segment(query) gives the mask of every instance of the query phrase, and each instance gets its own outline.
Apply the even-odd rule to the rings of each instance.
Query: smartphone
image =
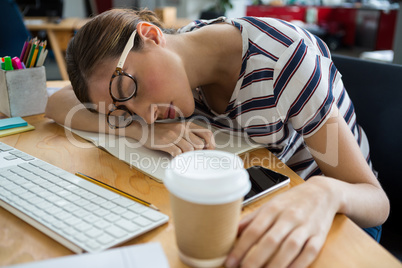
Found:
[[[247,169],[251,183],[251,190],[244,196],[243,206],[247,205],[253,202],[282,187],[286,185],[290,182],[290,178],[284,175],[269,169],[259,166],[254,166]]]

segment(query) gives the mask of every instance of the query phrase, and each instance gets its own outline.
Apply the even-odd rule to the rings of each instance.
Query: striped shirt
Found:
[[[321,128],[329,117],[333,107],[336,105],[353,133],[369,165],[371,166],[368,141],[361,127],[357,124],[353,105],[343,85],[340,74],[333,63],[328,48],[322,40],[303,29],[285,21],[271,18],[265,18],[245,17],[237,19],[229,19],[222,17],[214,20],[198,20],[180,29],[179,33],[192,31],[216,23],[224,22],[235,26],[240,32],[242,36],[242,62],[241,71],[230,101],[224,114],[219,115],[210,109],[202,95],[202,89],[195,95],[196,111],[208,116],[213,124],[219,127],[245,133],[253,140],[258,143],[263,144],[292,169],[304,179],[322,173],[313,157],[318,152],[313,152],[306,146],[304,138],[311,136]],[[334,142],[338,135],[336,129],[329,126],[327,131],[328,139],[327,149],[336,154],[338,145]],[[337,160],[329,160],[328,164],[335,165]]]

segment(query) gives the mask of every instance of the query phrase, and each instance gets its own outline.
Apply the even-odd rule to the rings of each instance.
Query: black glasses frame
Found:
[[[123,71],[122,68],[123,67],[128,54],[134,46],[134,41],[136,34],[137,30],[134,30],[129,39],[123,51],[116,68],[110,80],[109,87],[109,93],[113,101],[113,105],[108,114],[107,115],[107,120],[109,127],[113,129],[118,128],[124,128],[128,126],[133,122],[133,118],[134,114],[124,105],[116,105],[116,102],[121,102],[128,101],[136,95],[137,91],[137,83],[135,78],[129,74]],[[128,97],[120,99],[113,96],[112,91],[112,85],[113,79],[121,75],[126,76],[133,80],[136,87],[135,91]],[[110,119],[112,113],[117,110],[122,110],[130,114],[130,121],[126,125],[122,126],[118,126],[111,124]]]

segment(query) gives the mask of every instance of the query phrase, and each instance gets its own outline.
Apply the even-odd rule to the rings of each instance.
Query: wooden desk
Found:
[[[39,31],[44,30],[47,34],[49,42],[55,55],[62,79],[64,80],[68,80],[68,77],[64,55],[70,40],[73,36],[75,31],[82,27],[89,19],[73,18],[67,18],[62,20],[58,23],[50,22],[45,18],[40,17],[36,18],[32,17],[28,17],[24,19],[26,27],[31,31]]]
[[[175,234],[169,202],[168,193],[163,184],[158,183],[138,171],[132,169],[126,164],[102,150],[88,145],[88,143],[77,137],[77,140],[84,142],[89,148],[85,149],[75,146],[67,139],[63,128],[41,114],[24,118],[31,124],[35,126],[36,130],[11,136],[0,138],[1,142],[8,144],[72,173],[79,171],[99,179],[108,184],[151,202],[171,218],[167,224],[129,241],[122,246],[150,242],[160,242],[172,268],[181,267],[187,267],[179,260],[175,238]],[[311,267],[332,267],[336,268],[343,267],[402,267],[401,263],[380,245],[367,235],[344,215],[336,215],[327,240],[319,256]],[[0,208],[0,266],[43,260],[73,254],[71,251],[2,208]],[[276,195],[298,184],[303,183],[302,179],[265,149],[260,149],[242,157],[256,164],[261,164],[288,175],[291,179],[290,185],[274,193]],[[273,196],[263,199],[245,208],[243,215],[256,209]],[[258,163],[257,159],[263,159],[262,163]]]

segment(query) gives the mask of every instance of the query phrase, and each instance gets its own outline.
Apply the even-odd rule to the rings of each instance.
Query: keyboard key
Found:
[[[91,229],[92,226],[89,224],[85,222],[81,222],[80,224],[77,224],[73,227],[76,228],[78,231],[83,232],[84,232]]]
[[[110,215],[110,211],[102,208],[100,208],[96,210],[93,213],[96,215],[100,217],[104,217],[108,215],[109,213]]]
[[[135,224],[130,221],[123,219],[120,220],[115,223],[122,228],[129,232],[133,232],[141,228],[139,226]]]
[[[14,188],[12,191],[13,193],[17,195],[22,197],[24,194],[28,192],[27,190],[19,186],[19,187]]]
[[[80,208],[76,205],[71,203],[67,203],[67,205],[63,206],[63,209],[69,212],[73,212],[79,209]]]
[[[67,227],[62,230],[62,231],[68,235],[71,236],[75,237],[74,236],[80,233],[77,230],[70,226]]]
[[[72,202],[76,201],[82,198],[80,197],[79,196],[74,194],[71,194],[64,197],[64,198]]]
[[[56,223],[57,225],[57,222],[60,222],[58,219],[53,216],[49,215],[48,216],[43,218],[45,222],[46,220],[46,222],[51,224]]]
[[[83,222],[82,221],[82,220],[76,217],[71,216],[73,217],[68,218],[64,221],[65,223],[71,226],[77,225]]]
[[[3,152],[9,151],[14,149],[14,148],[6,144],[2,143],[0,143],[0,151],[5,151]]]
[[[163,219],[163,215],[160,215],[162,214],[155,212],[157,211],[149,210],[148,211],[143,213],[142,216],[147,218],[148,219],[153,221],[156,222],[162,219]]]
[[[127,208],[130,210],[138,214],[140,214],[145,211],[149,209],[145,206],[140,204],[134,204],[129,207]]]
[[[73,216],[74,215],[82,219],[89,215],[91,215],[89,214],[91,213],[86,210],[82,208],[80,208],[76,210],[73,212]]]
[[[8,155],[10,156],[5,156],[4,159],[6,160],[10,160],[8,161],[17,159],[19,158],[13,155]]]
[[[63,211],[62,209],[54,205],[51,206],[46,209],[46,212],[52,215],[54,215]]]
[[[63,221],[59,220],[60,221],[56,221],[51,224],[56,228],[59,229],[67,228],[68,227]]]
[[[67,205],[71,203],[66,200],[60,197],[57,198],[59,199],[54,200],[53,203],[54,204],[62,208],[63,208]]]
[[[133,204],[132,200],[131,200],[127,198],[121,197],[113,201],[115,202],[121,206],[125,208],[126,208],[132,205]]]
[[[112,240],[113,242],[113,237],[107,234],[104,234],[98,238],[97,241],[102,244],[107,244],[111,242]]]
[[[123,229],[112,225],[112,226],[106,228],[105,231],[111,235],[117,238],[120,238],[126,235],[127,233],[127,232],[123,230]]]
[[[82,197],[90,201],[93,201],[97,196],[94,194],[88,191],[85,195],[82,195]]]
[[[145,226],[150,225],[152,222],[142,217],[138,217],[136,218],[132,221],[139,225],[144,227]]]
[[[41,219],[43,218],[47,218],[49,216],[48,213],[45,212],[45,211],[38,209],[34,211],[33,210],[33,214],[37,217]]]
[[[85,209],[89,211],[94,211],[100,209],[101,207],[91,202],[91,203],[85,206]]]
[[[104,202],[106,203],[101,204],[101,208],[102,206],[103,208],[113,210],[113,208],[117,207],[117,204],[116,204],[112,202]]]
[[[127,212],[123,214],[122,213],[122,217],[127,218],[125,219],[131,220],[139,216],[139,215],[131,211],[129,211]]]
[[[94,250],[98,249],[101,245],[98,243],[92,240],[88,241],[87,240],[86,244],[89,248]]]
[[[82,242],[86,241],[88,238],[85,234],[81,233],[79,233],[75,235],[74,238],[79,241]]]
[[[117,214],[120,214],[121,215],[127,212],[127,209],[124,208],[120,206],[117,206],[113,208],[113,212]]]
[[[73,215],[67,212],[63,211],[60,212],[55,214],[54,216],[59,219],[63,221],[67,220],[69,218],[73,217]]]
[[[111,225],[111,223],[107,221],[103,220],[98,220],[100,221],[95,222],[94,226],[99,227],[97,228],[103,229]]]
[[[24,156],[20,158],[25,161],[34,160],[35,158],[28,155]]]
[[[98,221],[99,220],[101,220],[101,218],[95,215],[91,214],[84,216],[83,219],[84,220],[89,223],[93,223],[92,224]]]
[[[2,199],[7,199],[13,196],[13,194],[5,188],[0,187],[0,192],[2,195]]]
[[[96,198],[91,199],[91,201],[99,205],[103,204],[104,203],[108,201],[106,199],[99,196],[94,197]]]
[[[73,201],[73,203],[81,207],[86,208],[86,206],[90,204],[91,202],[85,199],[81,198],[78,199]]]
[[[104,233],[103,230],[101,230],[96,228],[92,228],[86,232],[86,235],[92,238],[94,238],[98,237]]]

